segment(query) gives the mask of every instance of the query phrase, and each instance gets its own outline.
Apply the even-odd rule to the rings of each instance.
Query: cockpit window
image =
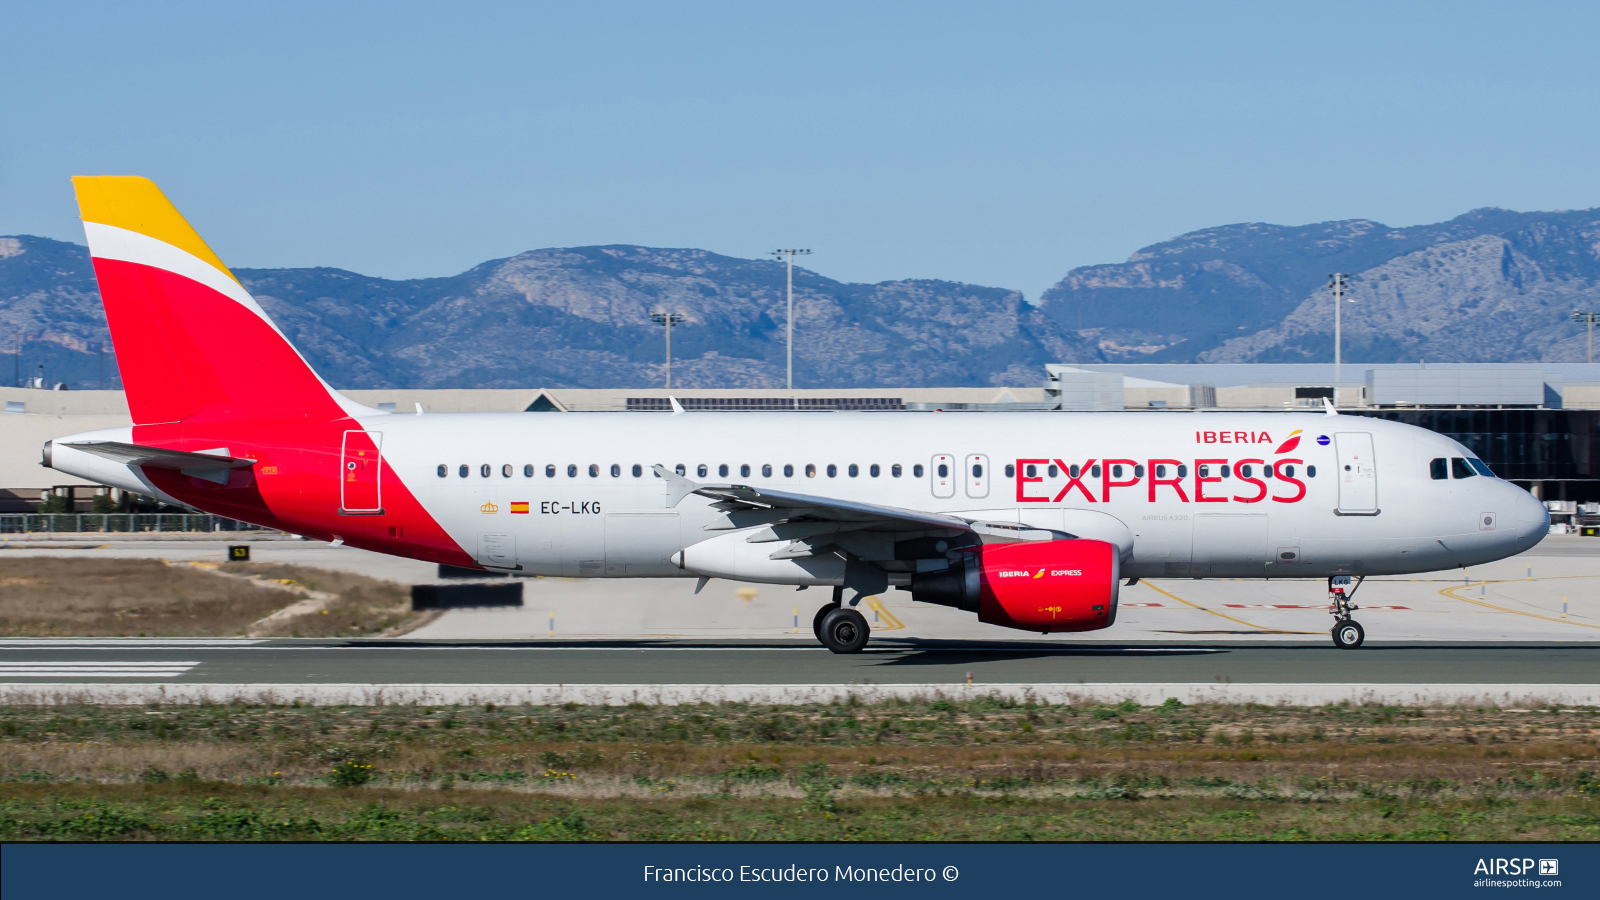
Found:
[[[1452,476],[1457,479],[1461,479],[1473,477],[1478,474],[1467,462],[1464,458],[1458,457],[1451,458],[1452,468]]]
[[[1468,462],[1480,475],[1488,477],[1496,477],[1490,468],[1481,459],[1475,458],[1468,458]]]
[[[1448,480],[1448,462],[1446,458],[1435,458],[1430,461],[1429,468],[1430,478],[1433,480]]]

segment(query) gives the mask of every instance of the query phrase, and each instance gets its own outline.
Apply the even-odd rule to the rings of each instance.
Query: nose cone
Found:
[[[1537,544],[1549,533],[1550,521],[1549,512],[1539,500],[1526,491],[1507,483],[1503,486],[1509,488],[1512,495],[1508,508],[1501,516],[1503,528],[1515,534],[1516,552],[1523,552]]]

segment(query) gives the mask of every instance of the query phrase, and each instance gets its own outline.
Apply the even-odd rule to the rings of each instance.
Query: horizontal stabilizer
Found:
[[[183,474],[226,485],[228,470],[251,467],[257,460],[229,456],[226,447],[196,453],[110,441],[86,441],[63,444],[78,450],[126,465],[148,466],[177,470]]]

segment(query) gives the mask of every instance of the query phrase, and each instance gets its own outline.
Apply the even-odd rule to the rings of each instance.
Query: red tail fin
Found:
[[[132,417],[137,425],[237,417],[259,418],[286,415],[336,418],[364,410],[325,384],[154,183],[140,177],[76,177],[73,181]]]

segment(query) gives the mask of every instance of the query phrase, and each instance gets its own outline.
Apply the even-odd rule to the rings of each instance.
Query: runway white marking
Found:
[[[63,648],[150,649],[171,648],[220,648],[243,647],[264,643],[263,639],[200,639],[178,638],[29,638],[25,639],[0,639],[0,649]]]
[[[126,678],[169,677],[182,675],[201,663],[195,661],[31,661],[27,662],[0,662],[0,679],[12,678],[63,677],[122,677]]]

